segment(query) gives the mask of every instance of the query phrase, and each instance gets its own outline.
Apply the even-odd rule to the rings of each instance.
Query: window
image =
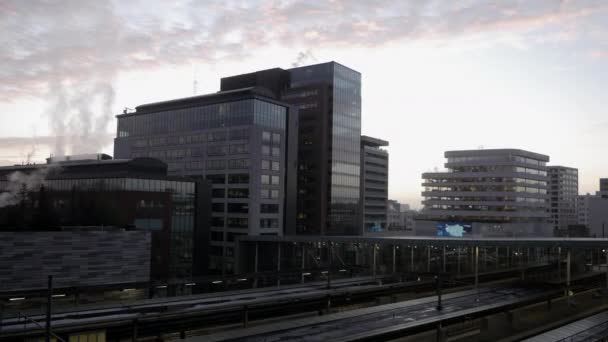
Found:
[[[207,160],[206,167],[207,170],[215,170],[224,169],[225,167],[225,160]]]
[[[212,198],[224,198],[225,196],[225,189],[221,188],[219,189],[212,189]]]
[[[212,203],[211,210],[212,208],[212,212],[224,213],[225,209],[224,203]]]
[[[226,176],[223,174],[217,174],[213,175],[207,175],[206,178],[208,180],[213,184],[225,184]]]
[[[248,184],[249,182],[249,175],[247,174],[229,174],[228,177],[228,184]]]
[[[248,219],[246,218],[228,218],[227,223],[229,228],[248,228]]]
[[[227,211],[230,213],[248,213],[249,211],[249,207],[247,203],[228,203],[228,206]]]
[[[274,185],[279,185],[280,180],[279,176],[274,175],[272,176],[271,177],[271,184]]]
[[[240,236],[245,236],[248,234],[240,233],[234,233],[230,232],[228,233],[227,234],[227,241],[233,242]]]
[[[228,161],[228,168],[231,169],[245,169],[249,168],[249,159],[233,159]]]
[[[270,176],[268,175],[261,175],[261,184],[266,185],[270,184]]]
[[[270,190],[268,189],[261,189],[261,193],[260,195],[262,199],[269,199],[270,197]]]
[[[212,132],[208,134],[208,141],[225,141],[226,139],[226,132],[224,131],[219,131],[215,132]]]
[[[249,153],[249,145],[247,144],[233,144],[235,145],[230,145],[229,152],[231,154],[245,154]]]
[[[279,197],[279,190],[271,190],[271,191],[270,195],[272,199],[278,199]]]
[[[248,140],[249,138],[249,130],[247,129],[239,129],[237,130],[232,130],[229,132],[229,136],[230,140]]]
[[[279,224],[278,219],[260,219],[260,227],[263,228],[278,228],[279,226]]]
[[[264,170],[269,170],[270,168],[270,164],[272,163],[268,160],[262,160],[261,163],[261,169]]]
[[[222,217],[212,217],[211,221],[211,225],[214,227],[224,227],[224,218]]]
[[[264,145],[261,146],[261,151],[262,155],[267,156],[271,155],[270,154],[270,146]]]
[[[263,213],[272,213],[270,214],[278,213],[279,211],[279,205],[277,204],[261,204],[260,207],[260,212]]]
[[[212,241],[223,241],[223,232],[219,232],[211,231],[210,236]]]
[[[265,142],[270,142],[271,140],[271,133],[266,131],[263,131],[262,134],[262,141]]]
[[[280,133],[273,133],[272,136],[272,143],[275,145],[280,145],[281,140],[281,136]]]
[[[227,146],[223,145],[213,145],[207,147],[207,155],[210,156],[217,156],[226,155],[227,150]]]
[[[227,190],[228,196],[228,198],[248,198],[249,196],[249,189],[243,188],[235,188],[233,189],[229,189]]]
[[[280,148],[278,147],[272,147],[272,156],[275,157],[279,157],[280,155]]]
[[[280,171],[280,163],[276,161],[273,161],[272,164],[272,170],[275,171]]]

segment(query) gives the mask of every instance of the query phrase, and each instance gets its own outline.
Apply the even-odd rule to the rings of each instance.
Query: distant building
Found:
[[[601,178],[600,181],[600,190],[598,190],[602,193],[608,193],[608,178]]]
[[[231,273],[233,268],[235,238],[245,235],[283,235],[287,227],[295,227],[296,211],[297,130],[298,124],[297,109],[276,99],[269,89],[250,87],[138,106],[133,113],[118,115],[118,136],[115,140],[115,153],[118,158],[150,157],[161,159],[169,165],[169,174],[175,176],[185,176],[195,179],[206,179],[212,183],[212,216],[210,232],[210,267],[214,272]]]
[[[599,191],[596,195],[587,194],[578,196],[577,205],[577,210],[578,224],[587,227],[590,236],[595,237],[608,237],[608,197],[601,196]]]
[[[361,73],[335,62],[330,62],[299,67],[287,70],[277,68],[224,78],[220,81],[222,91],[254,86],[266,88],[273,92],[276,99],[290,104],[298,108],[300,115],[298,153],[297,219],[294,231],[288,234],[327,235],[361,235],[360,161],[361,113]]]
[[[447,230],[457,227],[456,231],[475,236],[552,236],[553,232],[549,223],[547,187],[548,180],[546,163],[550,160],[548,156],[523,150],[511,149],[488,149],[482,150],[449,151],[445,153],[447,172],[431,172],[422,174],[424,190],[422,193],[424,208],[421,213],[421,219],[416,221],[416,235],[434,236],[438,234],[445,234]]]
[[[392,231],[399,231],[404,230],[404,224],[402,218],[401,209],[401,205],[398,201],[394,200],[388,200],[387,211],[386,210],[387,218],[387,230]]]
[[[153,280],[188,279],[207,272],[209,186],[203,181],[196,182],[181,178],[167,177],[167,165],[159,160],[149,158],[114,160],[104,154],[56,159],[51,157],[46,164],[19,165],[0,168],[0,198],[4,199],[0,210],[0,231],[28,230],[33,231],[55,230],[67,227],[107,226],[146,231],[151,233],[151,260],[146,265],[150,265],[149,273]],[[36,239],[37,233],[32,233],[32,239]],[[89,262],[82,258],[83,263]]]
[[[558,232],[568,232],[568,226],[577,224],[578,220],[577,215],[578,181],[578,169],[560,166],[547,166],[549,181],[549,186],[548,190],[549,198],[549,206],[550,220],[557,235],[564,235]]]
[[[364,233],[377,232],[383,231],[388,229],[387,223],[388,179],[388,152],[380,147],[387,146],[389,142],[382,140],[365,136],[361,136],[361,177],[360,196],[362,204],[363,230]]]

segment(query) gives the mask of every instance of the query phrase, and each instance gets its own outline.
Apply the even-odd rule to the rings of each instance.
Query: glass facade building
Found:
[[[299,181],[300,200],[303,204],[298,204],[299,211],[297,233],[306,234],[353,235],[361,234],[360,163],[361,112],[361,73],[334,62],[320,64],[290,69],[290,88],[283,97],[288,102],[298,104],[302,111],[300,150],[300,170],[319,170],[329,177],[323,182],[324,178],[318,177],[321,182],[309,182],[305,177]],[[306,204],[308,194],[313,194],[312,201],[322,201],[328,205],[320,211],[326,216],[316,220],[309,220],[315,214],[311,212],[314,207]],[[325,153],[306,153],[306,143],[320,144]],[[308,96],[296,96],[316,91],[320,93],[327,92],[326,96],[312,96],[313,101],[302,101]],[[304,126],[306,109],[310,112],[309,116],[316,121],[310,126]],[[325,187],[327,191],[320,191],[314,187]],[[319,130],[324,136],[319,137]]]
[[[206,179],[212,184],[211,197],[211,225],[208,238],[210,242],[210,270],[230,274],[233,270],[234,244],[237,237],[244,235],[283,235],[285,216],[293,216],[286,207],[285,189],[289,184],[288,171],[293,169],[295,183],[295,165],[289,167],[288,160],[297,156],[288,156],[289,139],[295,139],[289,135],[290,115],[291,108],[287,105],[267,97],[263,90],[251,88],[145,105],[136,108],[136,112],[118,116],[118,129],[114,155],[121,158],[152,157],[165,161],[169,166],[169,175]]]

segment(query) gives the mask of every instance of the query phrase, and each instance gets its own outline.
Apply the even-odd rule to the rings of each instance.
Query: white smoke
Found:
[[[28,174],[18,171],[12,173],[7,176],[7,185],[3,192],[0,193],[0,208],[11,206],[18,204],[27,197],[27,193],[40,190],[41,186],[46,185],[46,179],[49,169],[47,168],[42,168]]]
[[[309,48],[308,50],[299,52],[296,58],[296,59],[297,60],[292,63],[292,67],[298,67],[303,65],[310,64],[313,62],[317,62],[317,58],[313,55],[311,50]]]

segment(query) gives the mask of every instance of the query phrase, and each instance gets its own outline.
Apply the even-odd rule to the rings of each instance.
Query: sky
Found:
[[[549,155],[552,164],[579,168],[579,193],[597,192],[600,177],[608,176],[608,95],[608,1],[602,0],[428,0],[288,0],[96,1],[88,0],[44,1],[0,0],[0,165],[42,161],[51,154],[105,152],[111,154],[116,128],[115,114],[144,103],[215,92],[222,77],[264,69],[336,61],[362,73],[362,133],[390,141],[389,197],[420,208],[421,172],[443,169],[445,150],[492,148],[518,148]]]

